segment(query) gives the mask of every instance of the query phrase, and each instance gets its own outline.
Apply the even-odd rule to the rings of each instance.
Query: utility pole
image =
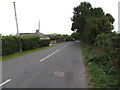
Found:
[[[18,23],[17,19],[16,8],[15,2],[13,2],[15,15],[16,24],[17,30],[17,36],[19,36],[19,34]]]
[[[118,3],[118,33],[120,33],[120,17],[119,19],[120,15],[120,0]]]
[[[39,19],[38,25],[38,29],[40,32],[40,21]]]

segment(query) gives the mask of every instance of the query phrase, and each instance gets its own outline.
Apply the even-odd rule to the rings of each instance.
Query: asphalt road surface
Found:
[[[2,67],[3,72],[2,75],[2,84],[1,82],[0,87],[5,88],[88,88],[88,83],[85,72],[85,68],[83,64],[80,47],[80,42],[66,42],[64,43],[56,44],[55,46],[45,50],[39,51],[32,53],[26,55],[20,56],[11,60],[5,61],[3,62]]]

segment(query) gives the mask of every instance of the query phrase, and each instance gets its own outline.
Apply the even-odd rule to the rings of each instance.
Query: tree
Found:
[[[79,40],[79,33],[77,32],[73,32],[71,35],[71,37],[75,40]]]
[[[113,24],[115,20],[112,16],[111,14],[107,13],[106,15],[106,19],[112,24]]]
[[[95,37],[99,34],[102,33],[107,33],[112,31],[114,27],[113,26],[112,24],[114,23],[114,19],[111,14],[107,13],[106,16],[102,8],[93,8],[91,4],[88,2],[82,2],[79,6],[75,7],[74,8],[74,12],[73,12],[74,14],[71,20],[73,21],[71,29],[73,31],[75,31],[79,33],[78,36],[79,34],[80,39],[90,44],[93,44],[94,42]]]
[[[85,39],[87,43],[92,44],[94,44],[94,40],[97,35],[103,33],[107,33],[112,32],[110,31],[114,28],[113,27],[110,23],[111,22],[109,22],[104,18],[90,18],[86,20],[86,25],[85,30],[83,36],[84,34],[84,39]]]
[[[86,17],[89,17],[90,15],[90,9],[92,8],[90,3],[86,2],[82,2],[79,6],[75,7],[74,8],[74,13],[73,11],[74,15],[73,18],[71,20],[73,21],[72,25],[72,29],[71,27],[72,31],[78,30],[76,31],[81,33],[79,34],[82,34],[85,27],[85,25],[86,21],[85,23]]]

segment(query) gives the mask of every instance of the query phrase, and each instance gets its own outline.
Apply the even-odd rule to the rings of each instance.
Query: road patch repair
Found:
[[[64,72],[58,71],[54,71],[52,74],[52,76],[61,78],[64,77]]]

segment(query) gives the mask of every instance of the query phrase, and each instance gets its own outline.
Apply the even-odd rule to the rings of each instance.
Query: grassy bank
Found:
[[[118,86],[118,80],[117,69],[114,68],[111,62],[107,61],[107,59],[105,60],[102,59],[104,58],[100,58],[104,55],[104,50],[97,48],[98,47],[88,45],[81,42],[81,45],[82,53],[84,57],[84,64],[86,65],[89,76],[88,75],[89,79],[90,84],[89,82],[90,87],[95,88],[117,88]]]
[[[42,47],[35,49],[22,52],[15,53],[10,55],[2,56],[2,61],[9,60],[17,57],[20,56],[34,52],[42,50],[47,49],[51,47],[54,47],[52,46],[44,46],[46,47]]]

